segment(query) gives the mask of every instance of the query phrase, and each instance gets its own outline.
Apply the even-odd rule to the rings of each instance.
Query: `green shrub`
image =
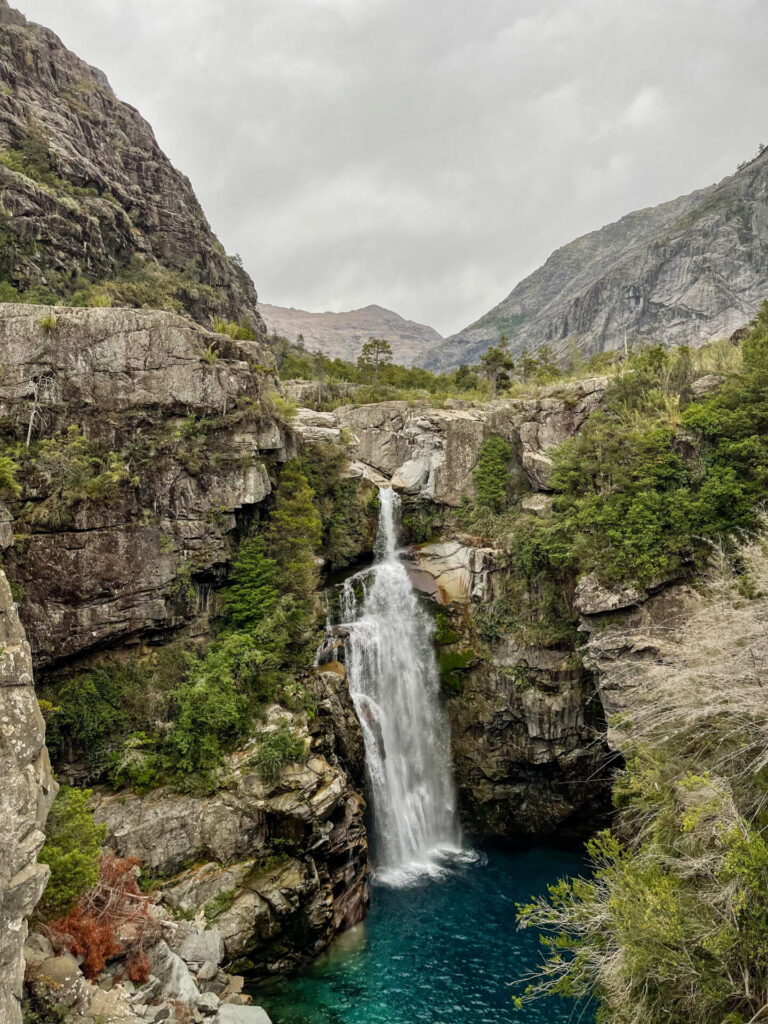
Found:
[[[21,494],[21,487],[17,480],[18,466],[14,459],[7,455],[0,455],[0,496],[12,498],[17,497]]]
[[[97,881],[101,848],[106,835],[106,825],[95,825],[89,805],[91,791],[62,786],[51,809],[46,826],[46,839],[37,860],[50,866],[51,875],[35,913],[38,918],[45,921],[65,915]]]
[[[252,630],[276,605],[279,597],[278,580],[278,566],[275,560],[267,556],[265,538],[257,534],[244,539],[239,546],[232,561],[227,586],[223,593],[224,614],[235,629]]]
[[[306,753],[305,742],[294,735],[289,726],[287,720],[282,719],[276,731],[262,735],[261,741],[255,757],[255,765],[264,782],[271,783],[278,781],[284,765],[303,759]]]

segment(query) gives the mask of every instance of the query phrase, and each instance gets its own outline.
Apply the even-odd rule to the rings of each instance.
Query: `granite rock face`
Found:
[[[261,736],[227,758],[215,794],[206,797],[186,796],[162,788],[144,796],[100,790],[95,818],[108,824],[107,844],[122,856],[136,856],[150,873],[164,876],[159,887],[166,905],[185,914],[206,912],[211,926],[181,921],[173,941],[174,951],[189,963],[226,962],[262,975],[283,971],[327,945],[334,936],[364,918],[370,898],[366,832],[363,820],[363,747],[361,731],[347,689],[342,666],[332,663],[317,671],[310,680],[318,705],[315,719],[275,706],[269,711],[265,734],[286,719],[295,735],[305,740],[307,755],[303,762],[285,766],[277,782],[264,782],[254,764]]]
[[[81,274],[93,281],[113,278],[134,260],[154,261],[184,278],[176,297],[188,313],[205,323],[214,313],[234,319],[244,315],[260,326],[255,288],[243,268],[229,259],[209,226],[187,178],[174,168],[160,149],[150,126],[134,108],[117,100],[104,74],[70,52],[52,31],[31,23],[0,0],[0,66],[4,88],[0,93],[0,151],[22,150],[32,144],[46,152],[52,169],[43,181],[0,163],[0,225],[8,236],[0,262],[5,275],[21,288],[48,283],[51,272],[69,277]]]
[[[129,309],[70,309],[1,304],[0,309],[0,349],[7,354],[0,367],[0,415],[19,437],[25,437],[32,418],[34,439],[61,436],[73,425],[98,450],[124,453],[125,478],[105,500],[80,500],[66,516],[51,493],[57,471],[42,472],[32,485],[32,502],[7,502],[14,532],[24,535],[24,544],[12,547],[5,556],[12,579],[23,587],[22,613],[37,666],[48,666],[103,647],[161,635],[181,627],[202,628],[206,621],[211,593],[230,556],[228,534],[236,527],[236,518],[254,508],[272,491],[268,467],[287,459],[295,448],[291,433],[270,411],[268,391],[275,386],[268,375],[253,373],[241,343],[210,333],[177,314]],[[39,324],[48,315],[56,325],[44,331]]]
[[[696,346],[714,338],[725,337],[750,320],[768,292],[768,150],[762,154],[722,182],[655,207],[636,211],[555,251],[541,268],[517,285],[510,295],[482,318],[427,353],[424,366],[442,370],[475,361],[504,332],[515,354],[524,346],[533,351],[547,343],[557,355],[563,355],[572,341],[586,354],[623,348],[625,339]]]
[[[586,418],[601,404],[607,383],[606,378],[594,378],[544,389],[537,398],[500,400],[478,408],[440,409],[394,401],[354,407],[344,405],[330,414],[351,439],[350,456],[390,479],[394,486],[408,494],[453,507],[459,506],[464,496],[475,497],[472,471],[476,466],[483,442],[492,435],[499,435],[509,442],[512,452],[510,467],[515,491],[548,490],[551,461],[547,453],[579,430]]]
[[[0,1019],[9,1024],[21,1024],[20,1004],[24,966],[22,955],[27,933],[27,921],[42,893],[49,875],[47,867],[36,862],[44,840],[43,830],[49,809],[58,787],[53,780],[44,741],[44,724],[34,691],[31,655],[7,579],[0,569],[0,1012]]]

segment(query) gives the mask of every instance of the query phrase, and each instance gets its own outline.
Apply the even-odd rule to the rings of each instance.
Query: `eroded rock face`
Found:
[[[27,934],[27,922],[43,891],[49,875],[47,867],[36,862],[44,840],[43,830],[49,809],[58,787],[53,780],[44,741],[44,722],[35,696],[30,651],[5,574],[0,569],[0,1019],[9,1024],[21,1024],[20,1003],[24,968],[22,953]]]
[[[490,661],[481,662],[464,675],[460,693],[449,699],[455,774],[461,806],[467,827],[475,834],[517,838],[589,834],[606,809],[609,799],[602,713],[591,682],[569,651],[521,649],[509,641],[495,646]]]
[[[465,497],[474,498],[473,470],[477,464],[483,442],[494,434],[508,441],[513,453],[510,462],[513,490],[548,490],[552,467],[548,452],[578,431],[590,413],[600,406],[607,383],[605,378],[595,378],[543,390],[538,398],[523,400],[500,400],[479,408],[452,408],[438,409],[401,402],[386,402],[356,407],[340,407],[331,416],[351,437],[351,456],[387,477],[394,486],[408,494],[457,508]]]
[[[441,604],[466,604],[472,600],[490,600],[492,588],[492,574],[495,568],[494,549],[471,546],[455,540],[418,545],[412,552],[413,562],[406,564],[415,586],[428,594]]]
[[[364,918],[369,900],[367,841],[363,818],[363,741],[340,664],[331,664],[318,671],[311,681],[317,700],[317,717],[309,721],[306,715],[275,706],[269,713],[266,729],[275,729],[280,719],[288,718],[295,733],[305,738],[308,754],[304,763],[285,766],[277,783],[264,783],[254,763],[259,737],[227,759],[215,793],[208,797],[185,796],[161,788],[145,796],[100,792],[95,817],[108,825],[108,844],[123,856],[136,856],[150,873],[168,876],[160,885],[167,906],[185,912],[207,910],[213,926],[204,934],[180,924],[175,941],[176,952],[187,960],[235,961],[236,966],[264,974],[283,971],[306,955],[320,950],[337,934]]]
[[[103,499],[79,502],[68,517],[53,508],[48,519],[37,516],[20,502],[7,504],[16,521],[13,528],[26,539],[6,556],[12,578],[23,587],[22,613],[37,666],[47,666],[104,647],[162,634],[185,625],[204,627],[211,592],[231,555],[227,535],[236,527],[236,512],[253,508],[272,491],[267,465],[285,460],[294,451],[292,435],[270,412],[263,393],[274,385],[269,377],[253,373],[238,342],[205,331],[179,315],[154,311],[36,307],[0,305],[0,348],[9,355],[0,365],[0,415],[23,437],[34,414],[33,437],[52,437],[76,423],[84,437],[104,450],[126,451],[126,479]],[[33,504],[43,504],[50,481],[40,478]],[[7,512],[0,510],[0,537],[7,541]],[[45,330],[39,325],[44,316],[53,316],[56,326]],[[219,358],[210,358],[211,345],[218,346]]]
[[[55,185],[45,185],[0,164],[1,223],[8,234],[8,272],[22,287],[47,281],[50,270],[71,277],[82,273],[93,279],[112,278],[135,257],[157,259],[165,268],[185,274],[189,285],[178,294],[187,311],[201,321],[216,313],[235,319],[244,314],[261,327],[254,286],[244,269],[229,259],[208,224],[187,178],[172,166],[158,145],[150,126],[134,108],[117,100],[105,75],[70,52],[52,31],[32,23],[0,0],[0,63],[5,87],[0,95],[0,149],[20,149],[29,138],[33,126],[36,141],[49,151]]]
[[[621,727],[641,714],[646,701],[658,699],[658,695],[649,685],[647,669],[656,664],[675,664],[674,631],[684,626],[688,617],[701,608],[702,598],[685,583],[676,583],[627,607],[603,614],[583,615],[580,626],[589,635],[583,651],[584,665],[593,672],[608,723],[607,738],[612,749],[621,750],[626,733]]]

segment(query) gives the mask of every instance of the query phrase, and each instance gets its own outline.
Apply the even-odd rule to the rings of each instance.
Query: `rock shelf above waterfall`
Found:
[[[514,471],[520,490],[548,491],[552,463],[547,453],[578,431],[588,416],[601,404],[608,378],[594,378],[545,388],[535,398],[498,400],[479,407],[434,409],[425,403],[393,401],[361,406],[343,406],[328,414],[299,409],[295,426],[299,435],[309,443],[331,437],[335,431],[343,431],[349,442],[350,457],[356,464],[375,472],[402,492],[458,508],[464,496],[474,497],[473,473],[483,442],[494,433],[508,441],[513,449]]]

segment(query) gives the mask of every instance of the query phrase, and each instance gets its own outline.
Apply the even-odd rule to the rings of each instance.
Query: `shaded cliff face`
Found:
[[[30,650],[4,573],[0,570],[0,1019],[8,1024],[21,1024],[20,1005],[24,967],[22,952],[27,935],[27,921],[42,893],[49,875],[48,867],[36,863],[44,840],[43,829],[57,786],[52,777],[44,740],[44,724],[34,691]]]
[[[242,268],[230,261],[209,226],[186,177],[174,168],[160,149],[149,125],[134,108],[116,99],[104,74],[80,60],[49,30],[31,23],[0,0],[0,161],[0,230],[0,277],[24,291],[32,285],[66,286],[79,276],[95,282],[120,276],[136,257],[179,275],[172,285],[176,302],[200,321],[215,314],[235,319],[246,314],[258,325],[255,287]]]
[[[12,580],[22,589],[21,610],[37,665],[52,665],[114,644],[161,637],[181,626],[204,629],[212,587],[221,579],[231,554],[229,539],[239,515],[248,515],[272,490],[267,466],[285,460],[293,451],[290,432],[272,414],[267,396],[272,378],[252,372],[248,360],[259,354],[257,345],[211,334],[179,316],[155,311],[51,308],[3,304],[0,308],[0,346],[5,356],[0,372],[0,413],[6,438],[24,442],[32,421],[32,457],[22,468],[23,493],[7,503],[5,533],[18,535],[6,558]],[[40,327],[47,316],[54,326]]]
[[[404,319],[396,313],[376,305],[370,305],[360,309],[344,312],[312,312],[260,303],[258,308],[268,329],[293,342],[302,334],[305,347],[311,351],[319,351],[330,357],[353,361],[357,359],[363,344],[373,337],[386,339],[391,344],[394,362],[405,365],[420,364],[426,349],[443,341],[439,333],[430,327]]]
[[[624,339],[696,346],[714,338],[726,336],[750,320],[768,292],[768,155],[767,151],[739,171],[715,185],[653,208],[637,211],[608,226],[584,236],[557,250],[540,269],[520,283],[497,307],[429,353],[424,364],[439,370],[475,361],[504,332],[515,354],[525,345],[532,351],[548,343],[556,354],[563,355],[572,340],[586,354],[623,348]]]

